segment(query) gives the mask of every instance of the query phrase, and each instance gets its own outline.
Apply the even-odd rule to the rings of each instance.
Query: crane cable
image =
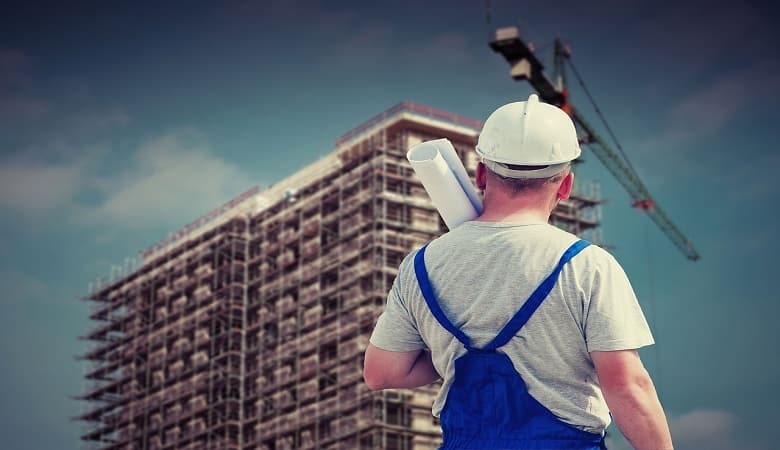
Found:
[[[657,320],[658,315],[655,288],[655,282],[653,270],[653,265],[648,224],[645,222],[644,236],[645,244],[647,248],[645,252],[649,282],[649,286],[650,320],[655,329],[655,334],[660,337],[660,325]],[[639,178],[636,171],[627,155],[607,121],[584,82],[579,72],[569,58],[566,58],[568,63],[578,81],[616,146],[619,150],[629,168],[635,177]],[[662,381],[660,348],[654,345],[653,352],[654,365],[656,372],[656,376],[659,387]]]
[[[584,82],[579,72],[574,65],[569,56],[566,60],[593,107],[607,130],[614,143],[620,152],[633,175],[638,179],[639,177],[628,156],[621,145],[612,129],[609,125],[604,115],[596,103],[593,97]]]

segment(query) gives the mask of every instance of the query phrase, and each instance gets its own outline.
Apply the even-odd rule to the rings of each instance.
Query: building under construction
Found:
[[[440,444],[440,427],[430,414],[435,388],[369,392],[362,380],[363,352],[403,256],[447,230],[404,156],[410,147],[421,141],[445,137],[450,139],[471,174],[477,164],[474,149],[481,122],[404,101],[339,138],[334,152],[264,191],[253,189],[143,252],[142,264],[96,286],[87,297],[96,327],[84,337],[91,345],[83,357],[87,362],[86,387],[80,398],[85,400],[83,448],[112,450],[213,449],[434,449]],[[554,224],[578,234],[592,233],[598,225],[598,192],[580,187],[574,196],[560,205],[553,218]]]

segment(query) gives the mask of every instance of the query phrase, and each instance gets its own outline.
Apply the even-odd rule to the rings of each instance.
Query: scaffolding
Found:
[[[81,397],[91,408],[78,418],[89,426],[82,438],[85,449],[118,450],[198,449],[279,450],[306,449],[434,449],[440,444],[441,428],[429,412],[438,387],[369,392],[362,380],[363,350],[404,256],[447,230],[405,157],[406,151],[418,142],[443,137],[450,139],[470,174],[477,166],[473,149],[480,126],[477,121],[405,101],[340,137],[334,152],[267,190],[243,198],[203,227],[145,251],[143,264],[133,272],[88,294],[97,327],[83,338],[95,345],[85,353],[88,385]],[[576,194],[554,212],[553,223],[580,234],[597,228],[599,216],[586,212],[599,206],[598,196]]]

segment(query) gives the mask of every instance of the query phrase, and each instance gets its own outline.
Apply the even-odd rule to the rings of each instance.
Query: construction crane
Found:
[[[701,258],[690,242],[657,204],[633,168],[605,120],[604,123],[623,156],[616,152],[594,129],[585,119],[581,112],[570,103],[566,84],[565,66],[567,61],[589,98],[593,101],[579,74],[569,60],[571,52],[560,40],[556,39],[554,51],[554,82],[550,81],[543,73],[544,66],[536,56],[532,45],[522,40],[517,26],[497,29],[490,44],[491,49],[503,56],[510,65],[510,75],[515,81],[527,80],[544,101],[558,106],[571,116],[581,133],[580,142],[587,145],[626,190],[633,201],[632,206],[644,211],[682,252],[693,262]],[[594,107],[601,116],[600,111],[594,101]]]

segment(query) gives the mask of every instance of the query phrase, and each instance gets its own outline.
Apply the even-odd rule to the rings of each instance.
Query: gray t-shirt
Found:
[[[623,270],[611,255],[595,245],[591,245],[565,265],[553,290],[527,323],[511,341],[499,350],[507,354],[529,389],[530,394],[563,421],[590,432],[602,433],[611,420],[589,352],[634,349],[652,344],[653,338],[631,286]],[[426,251],[425,262],[436,297],[443,311],[452,323],[468,335],[476,348],[486,345],[515,313],[555,266],[565,250],[579,238],[546,223],[496,223],[472,221],[463,224],[432,242]],[[370,340],[373,345],[384,350],[405,352],[429,348],[437,372],[443,376],[442,388],[433,405],[433,414],[438,416],[443,406],[454,375],[454,361],[466,352],[464,346],[441,326],[430,312],[419,290],[411,254],[405,258],[389,294],[385,310],[379,318]]]

